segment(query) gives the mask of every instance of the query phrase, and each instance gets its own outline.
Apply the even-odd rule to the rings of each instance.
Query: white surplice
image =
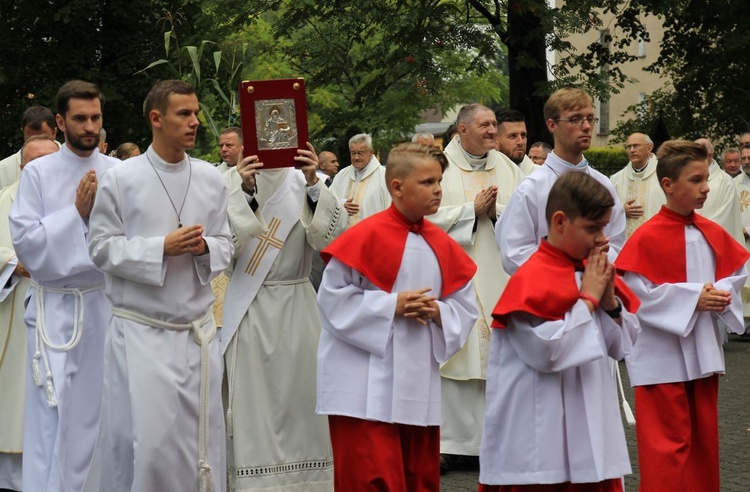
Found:
[[[750,235],[750,176],[742,172],[734,178],[733,177],[737,192],[739,201],[740,213],[743,229],[744,242],[741,243],[750,251],[750,239],[745,235]],[[742,290],[743,312],[745,318],[750,317],[750,276],[749,276]],[[750,259],[745,265],[750,272]]]
[[[46,352],[57,401],[57,407],[49,407],[47,385],[35,386],[32,380],[32,364],[27,366],[26,410],[24,428],[23,489],[27,491],[63,490],[76,492],[81,490],[88,474],[98,433],[103,379],[103,353],[105,336],[111,311],[103,286],[104,277],[91,260],[87,249],[88,221],[81,218],[75,206],[76,191],[81,179],[90,169],[94,169],[98,178],[119,161],[95,151],[88,157],[81,157],[73,153],[66,144],[59,152],[38,158],[24,168],[9,220],[15,250],[20,260],[40,287],[30,289],[25,321],[28,328],[28,356],[31,361],[34,354],[38,301],[43,300],[45,325],[51,344],[62,345],[71,340],[76,325],[82,334],[79,344],[67,351],[58,351],[48,346]],[[83,314],[82,324],[74,323],[77,304]],[[42,300],[36,297],[41,288],[46,290]],[[41,376],[45,376],[45,364],[40,360]],[[64,292],[52,292],[47,289],[69,289]]]
[[[539,169],[541,166],[533,162],[528,156],[529,155],[524,155],[522,162],[518,166],[522,173],[526,176]]]
[[[336,174],[330,187],[331,191],[342,203],[351,197],[360,207],[359,213],[349,216],[349,226],[353,225],[365,218],[384,210],[390,206],[391,198],[385,179],[385,167],[373,155],[358,177],[354,166],[347,166]]]
[[[230,302],[234,287],[230,281],[225,302],[223,331],[228,329],[227,320],[238,317],[241,321],[230,343],[222,332],[222,345],[228,345],[225,360],[230,379],[228,399],[232,409],[232,435],[228,443],[229,479],[230,490],[329,491],[333,489],[332,454],[326,418],[315,414],[316,352],[321,329],[313,287],[309,281],[312,254],[323,248],[346,228],[347,215],[342,206],[320,179],[314,187],[305,188],[305,177],[299,170],[285,168],[277,170],[262,170],[257,177],[258,209],[254,214],[241,187],[241,180],[235,171],[229,170],[224,175],[229,191],[228,215],[235,244],[235,256],[241,257],[252,239],[268,232],[271,218],[264,219],[264,205],[280,191],[288,178],[294,180],[303,197],[289,197],[281,206],[293,207],[298,203],[300,210],[291,211],[299,218],[292,226],[258,291],[246,311],[235,313],[238,307]],[[245,271],[246,265],[235,264],[233,270],[241,269]],[[314,211],[307,200],[317,200]]]
[[[651,154],[645,167],[640,172],[636,172],[630,162],[621,170],[610,177],[622,205],[630,200],[635,199],[634,204],[641,205],[644,212],[642,216],[637,218],[626,218],[626,238],[630,237],[635,230],[657,213],[666,202],[666,196],[660,185],[656,172],[657,160],[655,155]]]
[[[20,179],[21,171],[20,164],[21,166],[21,150],[1,160],[0,161],[0,189],[7,187]]]
[[[724,357],[722,343],[722,328],[718,320],[723,321],[731,332],[744,333],[744,327],[740,292],[747,275],[743,266],[727,278],[715,279],[715,256],[704,236],[693,226],[685,226],[685,237],[677,239],[686,241],[687,282],[656,285],[639,275],[631,272],[626,272],[623,279],[642,302],[638,314],[642,330],[632,352],[626,359],[631,386],[687,381],[724,373]],[[731,291],[733,301],[722,314],[695,310],[703,285],[708,282],[712,283],[716,289]]]
[[[503,267],[507,273],[512,275],[538,248],[541,239],[547,235],[546,207],[549,192],[560,175],[567,172],[585,172],[605,186],[611,193],[615,201],[610,221],[604,230],[610,241],[609,259],[614,262],[625,241],[626,218],[623,206],[610,180],[605,176],[589,166],[585,158],[579,166],[575,166],[561,159],[552,151],[548,155],[544,165],[537,171],[531,174],[520,184],[511,198],[499,220],[495,230],[497,243],[500,247]]]
[[[185,324],[201,319],[210,311],[214,298],[210,281],[228,266],[232,253],[232,241],[226,217],[227,193],[222,176],[211,164],[185,156],[180,163],[167,164],[150,146],[146,153],[119,164],[101,179],[90,223],[89,247],[93,260],[106,275],[108,295],[113,306],[163,322]],[[201,348],[190,329],[176,330],[161,328],[154,324],[113,316],[105,356],[105,388],[102,406],[101,454],[102,458],[102,492],[199,490],[199,430],[201,362],[209,363],[208,398],[208,457],[215,491],[225,491],[225,437],[221,393],[223,367],[217,339],[208,342],[209,360],[201,361]],[[202,225],[209,253],[197,256],[189,253],[177,256],[164,256],[164,237],[178,228],[178,215],[172,204],[176,205],[183,226]],[[204,334],[213,329],[213,318],[199,324]]]
[[[23,319],[24,301],[30,282],[28,278],[18,276],[13,274],[18,262],[12,245],[8,220],[9,212],[16,195],[19,183],[17,181],[0,191],[0,396],[0,414],[2,421],[0,428],[0,489],[21,490],[24,407],[27,353],[26,328]]]
[[[443,386],[443,426],[441,430],[441,453],[478,456],[484,410],[484,384],[481,380],[485,380],[493,309],[509,278],[502,270],[500,254],[495,238],[493,221],[485,214],[477,218],[474,213],[474,199],[480,191],[492,185],[497,186],[496,214],[501,215],[513,192],[525,177],[518,166],[501,153],[493,150],[488,153],[484,167],[473,168],[460,143],[460,138],[454,138],[444,150],[449,162],[442,181],[443,196],[438,212],[426,218],[441,228],[457,241],[479,267],[473,281],[480,315],[463,349],[442,366]]]
[[[473,286],[470,282],[449,296],[441,297],[442,279],[437,257],[423,237],[414,233],[408,233],[400,268],[391,292],[382,291],[360,273],[333,257],[324,273],[318,295],[318,304],[323,325],[318,352],[317,412],[321,414],[338,415],[383,422],[422,426],[436,426],[441,424],[441,395],[439,366],[461,348],[466,341],[478,314]],[[443,328],[430,321],[426,327],[411,319],[395,316],[398,293],[428,287],[432,288],[430,295],[437,296]]]
[[[623,309],[621,327],[600,309],[592,314],[582,300],[578,300],[561,321],[546,321],[525,313],[513,313],[509,318],[508,329],[493,329],[487,383],[487,406],[480,459],[480,484],[508,485],[599,482],[629,474],[631,470],[615,385],[611,375],[610,358],[620,360],[630,352],[639,330],[637,317]],[[582,273],[576,273],[576,279],[579,286]]]
[[[740,244],[744,244],[744,237],[737,190],[734,179],[720,168],[716,161],[712,161],[709,166],[709,172],[708,185],[710,190],[707,198],[702,208],[694,210],[695,212],[719,224]]]

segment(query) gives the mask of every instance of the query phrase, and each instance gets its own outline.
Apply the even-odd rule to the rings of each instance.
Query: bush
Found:
[[[625,167],[629,161],[627,151],[621,147],[596,147],[585,151],[584,154],[590,166],[607,176],[611,176]]]

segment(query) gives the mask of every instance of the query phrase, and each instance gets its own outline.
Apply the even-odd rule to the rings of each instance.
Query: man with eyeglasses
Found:
[[[512,275],[537,249],[543,237],[547,236],[546,207],[548,194],[556,180],[565,172],[586,172],[604,185],[612,194],[615,201],[610,222],[604,229],[609,239],[609,259],[613,262],[624,243],[626,223],[625,211],[614,187],[607,177],[589,166],[583,154],[590,146],[593,129],[598,121],[594,114],[592,98],[582,89],[569,87],[560,89],[550,96],[544,108],[546,124],[554,139],[554,150],[548,154],[545,164],[525,179],[515,191],[500,218],[495,232],[497,242],[500,247],[503,266],[506,272]]]
[[[659,211],[661,207],[666,201],[665,195],[661,188],[656,172],[657,159],[653,152],[653,143],[649,136],[642,133],[634,133],[628,139],[625,146],[630,162],[620,171],[616,173],[610,178],[623,205],[626,216],[626,238],[630,237],[635,230]]]
[[[551,146],[545,142],[541,141],[537,141],[530,147],[528,152],[528,156],[534,164],[541,165],[545,162],[547,156],[552,150]]]
[[[330,189],[343,205],[349,216],[349,228],[365,218],[388,208],[391,202],[390,194],[387,189],[385,177],[385,169],[374,155],[371,135],[363,133],[350,137],[349,144],[351,165],[338,172],[331,185]]]
[[[740,153],[739,149],[735,148],[729,148],[724,151],[722,161],[722,167],[725,172],[734,178],[741,174],[742,172],[740,164]]]
[[[750,132],[744,132],[739,136],[738,143],[738,147],[741,149],[745,147],[746,146],[750,145]]]
[[[710,140],[706,138],[699,138],[694,142],[704,146],[708,153],[709,171],[708,184],[710,191],[702,209],[697,209],[696,212],[719,224],[734,238],[742,245],[744,238],[740,210],[737,205],[739,199],[736,187],[732,178],[723,172],[714,158],[714,148]]]

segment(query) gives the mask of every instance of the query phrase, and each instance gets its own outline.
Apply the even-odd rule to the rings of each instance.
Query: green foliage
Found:
[[[585,157],[591,166],[607,176],[611,176],[625,167],[629,161],[627,151],[622,147],[593,147],[583,153]]]

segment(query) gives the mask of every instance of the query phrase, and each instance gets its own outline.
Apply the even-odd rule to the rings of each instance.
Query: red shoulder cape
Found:
[[[570,310],[578,300],[580,291],[575,279],[576,261],[560,250],[549,244],[545,239],[540,244],[539,248],[511,277],[493,312],[493,328],[506,328],[509,315],[515,312],[524,312],[546,320],[559,320],[564,318],[566,312]],[[640,302],[618,275],[615,280],[616,295],[621,299],[625,309],[632,313],[638,309]]]
[[[715,280],[727,277],[743,265],[750,256],[745,247],[741,245],[716,223],[693,212],[688,216],[684,216],[663,207],[658,213],[635,231],[625,244],[616,261],[618,270],[636,273],[656,284],[685,282],[687,278],[685,235],[684,229],[686,225],[693,225],[703,234],[714,253],[716,265],[715,270]]]
[[[387,292],[391,292],[400,268],[408,232],[412,232],[422,235],[436,255],[440,266],[442,279],[442,290],[441,297],[449,295],[463,287],[474,275],[477,269],[475,263],[454,240],[434,224],[422,218],[414,224],[392,205],[387,209],[363,220],[342,234],[320,253],[326,263],[333,257],[350,267],[360,272],[379,288]]]

